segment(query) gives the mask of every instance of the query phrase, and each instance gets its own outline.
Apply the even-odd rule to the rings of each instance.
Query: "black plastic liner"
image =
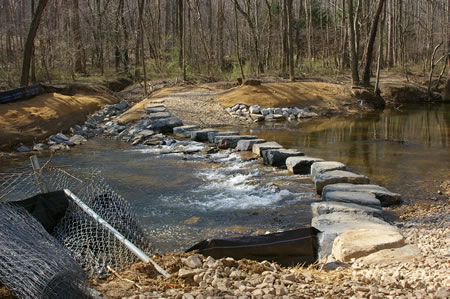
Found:
[[[237,260],[242,259],[249,259],[258,261],[262,261],[266,260],[275,262],[282,266],[294,266],[299,264],[308,265],[316,262],[318,249],[317,234],[319,231],[312,227],[307,227],[288,231],[256,236],[250,236],[226,239],[214,239],[202,241],[185,251],[187,252],[197,250],[201,254],[205,256],[210,256],[217,259],[227,257],[231,257]]]
[[[69,204],[64,192],[62,191],[56,191],[47,193],[39,194],[33,197],[20,201],[13,202],[11,203],[22,207],[26,209],[34,218],[40,222],[47,232],[51,234],[54,228],[65,214]]]

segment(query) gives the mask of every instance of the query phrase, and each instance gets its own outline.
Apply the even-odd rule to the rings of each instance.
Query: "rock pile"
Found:
[[[246,121],[250,123],[254,122],[269,121],[274,121],[285,120],[292,121],[309,118],[314,118],[319,116],[317,113],[313,112],[308,108],[301,109],[297,107],[289,108],[262,108],[257,105],[249,106],[242,104],[237,104],[231,107],[225,109],[230,115],[243,121]]]

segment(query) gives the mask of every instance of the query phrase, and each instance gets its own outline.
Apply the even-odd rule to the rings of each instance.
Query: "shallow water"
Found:
[[[419,199],[429,197],[437,191],[437,187],[444,180],[450,178],[450,105],[416,105],[405,107],[400,110],[395,109],[378,112],[355,118],[338,117],[325,120],[313,120],[298,124],[293,124],[280,128],[280,124],[275,124],[252,128],[250,132],[264,139],[276,141],[286,147],[299,149],[309,155],[325,159],[343,162],[356,171],[369,177],[375,183],[402,194],[405,199]]]

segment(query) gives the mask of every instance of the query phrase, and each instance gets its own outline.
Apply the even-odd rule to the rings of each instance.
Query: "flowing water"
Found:
[[[312,183],[307,176],[291,176],[286,171],[263,166],[257,161],[243,161],[240,155],[227,151],[206,155],[207,145],[193,142],[181,142],[160,148],[150,147],[131,147],[116,141],[94,138],[83,146],[75,147],[69,152],[56,154],[52,159],[55,164],[86,168],[98,168],[113,188],[131,203],[155,246],[161,252],[172,250],[186,249],[202,239],[252,234],[296,228],[310,224],[311,216],[309,206],[310,202],[317,199]],[[374,182],[400,193],[409,199],[418,198],[425,193],[424,188],[425,182],[441,181],[448,177],[450,162],[449,148],[450,140],[450,106],[427,106],[411,106],[401,111],[389,110],[357,118],[336,118],[325,120],[314,120],[299,124],[274,124],[250,128],[251,133],[268,140],[277,141],[286,147],[299,149],[310,155],[329,160],[341,161],[357,171],[370,177]],[[169,153],[174,150],[204,150],[195,154]],[[10,163],[9,168],[24,162]]]

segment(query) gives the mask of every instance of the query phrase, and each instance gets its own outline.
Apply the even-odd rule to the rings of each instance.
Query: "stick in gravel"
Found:
[[[127,279],[123,277],[114,270],[109,266],[107,266],[107,269],[111,272],[121,280],[129,282],[134,284],[138,289],[142,289],[142,286],[139,285],[135,282],[131,280]]]

